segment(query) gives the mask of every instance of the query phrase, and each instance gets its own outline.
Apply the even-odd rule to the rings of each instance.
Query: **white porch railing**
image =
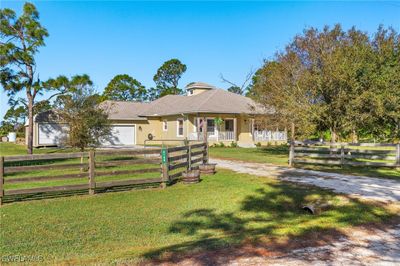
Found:
[[[227,141],[233,141],[235,140],[235,136],[234,131],[221,131],[223,132],[219,132],[218,140]]]
[[[284,131],[273,131],[265,130],[259,131],[261,130],[257,130],[253,132],[253,137],[254,141],[287,141],[287,133]]]
[[[235,141],[235,136],[234,131],[223,131],[221,132],[207,132],[207,139],[210,141]],[[203,133],[199,132],[192,132],[194,133],[190,133],[188,137],[189,140],[198,140],[200,141],[204,139],[204,137]]]

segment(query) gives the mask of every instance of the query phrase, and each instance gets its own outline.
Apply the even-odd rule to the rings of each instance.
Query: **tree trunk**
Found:
[[[330,129],[331,135],[331,142],[334,143],[337,141],[337,137],[336,130],[332,128]]]
[[[352,132],[352,142],[354,143],[358,143],[358,137],[355,129],[353,129]]]
[[[29,154],[33,154],[33,98],[28,96],[28,134],[27,139],[28,137],[27,145],[28,143],[27,152]]]
[[[291,141],[294,142],[295,140],[295,123],[293,122],[291,122]]]

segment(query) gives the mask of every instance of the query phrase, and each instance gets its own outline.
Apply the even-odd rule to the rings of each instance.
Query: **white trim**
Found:
[[[162,122],[162,124],[163,132],[167,132],[168,130],[168,120],[166,119],[165,118]],[[165,126],[164,125],[166,125],[166,129]]]
[[[184,119],[182,118],[177,118],[176,123],[177,121],[177,131],[176,133],[177,137],[184,137]],[[179,135],[179,121],[182,121],[182,135]]]

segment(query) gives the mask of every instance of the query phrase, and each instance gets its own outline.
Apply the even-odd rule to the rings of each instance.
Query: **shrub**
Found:
[[[237,142],[232,141],[230,145],[230,147],[234,148],[238,146]]]

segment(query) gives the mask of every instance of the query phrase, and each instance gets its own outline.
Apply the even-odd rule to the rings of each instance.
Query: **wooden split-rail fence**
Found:
[[[103,150],[84,152],[44,154],[0,157],[0,205],[8,198],[17,198],[26,196],[45,195],[49,193],[61,193],[87,190],[91,195],[98,191],[111,188],[128,186],[159,185],[163,187],[181,177],[183,172],[198,168],[199,164],[208,162],[208,145],[204,142],[195,144],[164,148],[127,149],[115,150]]]
[[[342,166],[352,166],[383,167],[396,168],[400,169],[400,144],[382,143],[338,143],[316,142],[302,142],[296,141],[290,143],[289,162],[289,166],[293,166],[296,164],[308,164]]]

